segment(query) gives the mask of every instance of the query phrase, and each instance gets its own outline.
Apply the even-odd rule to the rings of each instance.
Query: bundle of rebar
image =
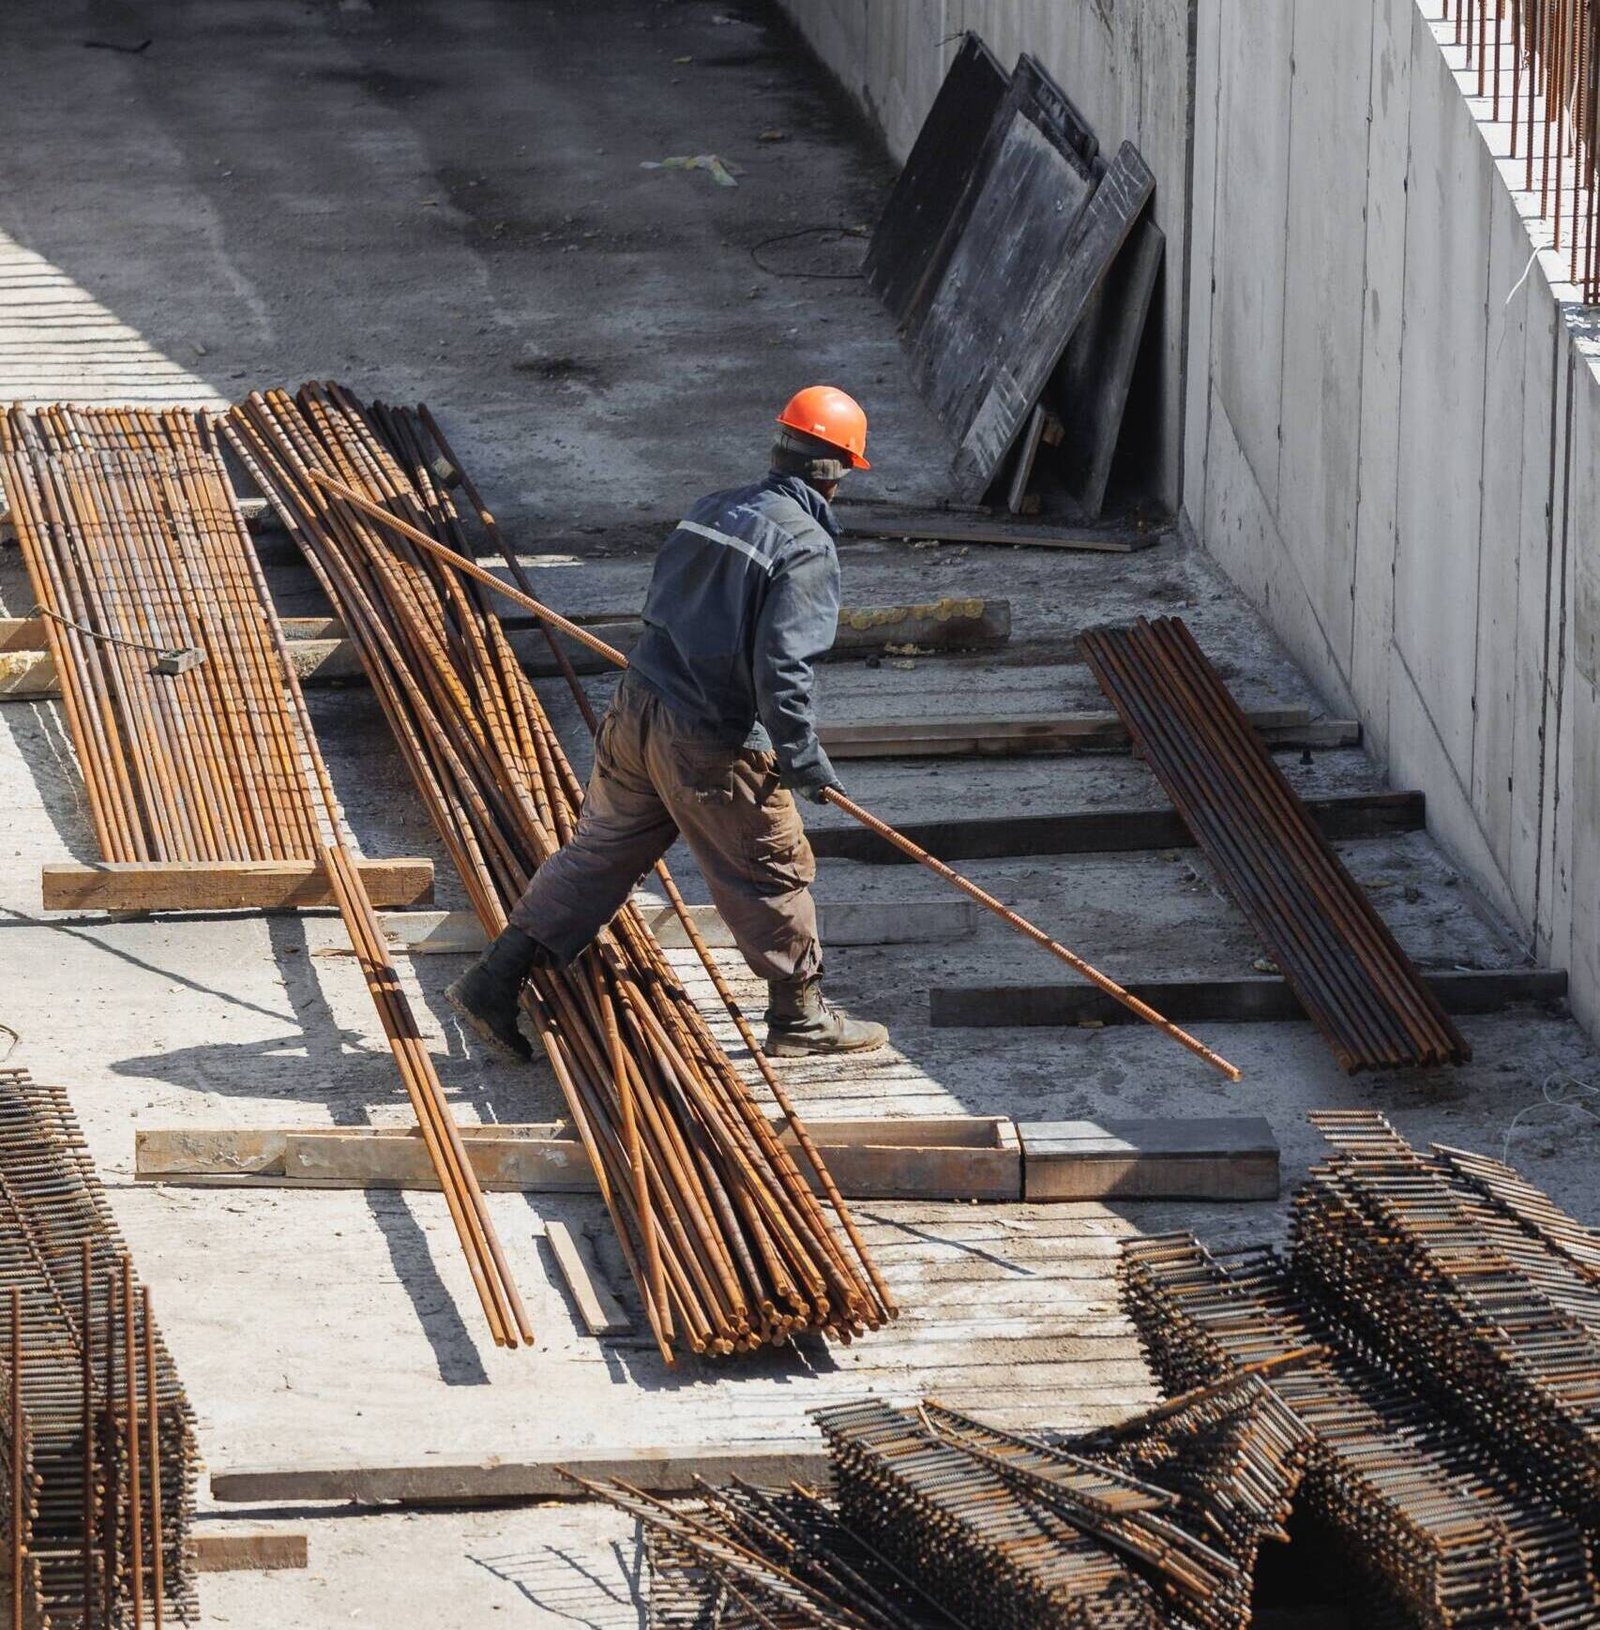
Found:
[[[1597,1622],[1600,1599],[1583,1530],[1553,1504],[1506,1473],[1485,1444],[1444,1417],[1391,1372],[1369,1361],[1303,1292],[1288,1266],[1264,1246],[1214,1255],[1189,1235],[1134,1240],[1125,1245],[1121,1270],[1124,1299],[1151,1363],[1167,1388],[1178,1392],[1315,1346],[1319,1354],[1268,1372],[1266,1382],[1313,1437],[1300,1501],[1334,1538],[1359,1597],[1376,1618],[1429,1627],[1577,1626]]]
[[[1454,24],[1454,44],[1464,47],[1467,67],[1476,71],[1476,95],[1488,102],[1492,119],[1510,125],[1509,157],[1522,160],[1524,191],[1538,196],[1540,214],[1551,222],[1554,249],[1566,251],[1572,279],[1585,303],[1600,301],[1600,30],[1600,5],[1594,0],[1444,0],[1439,16]]]
[[[1093,631],[1082,636],[1081,647],[1094,675],[1218,876],[1345,1070],[1464,1063],[1471,1050],[1328,842],[1181,618],[1140,619],[1132,629]]]
[[[1518,1475],[1588,1528],[1600,1530],[1600,1290],[1563,1255],[1523,1229],[1472,1184],[1457,1181],[1448,1163],[1417,1153],[1377,1112],[1322,1112],[1311,1117],[1340,1153],[1315,1168],[1295,1201],[1293,1228],[1295,1270],[1322,1305],[1447,1415],[1481,1437]]]
[[[343,836],[343,822],[259,565],[229,482],[213,425],[191,413],[53,407],[31,412],[14,407],[0,419],[0,477],[47,632],[98,843],[108,861],[315,859],[326,872],[419,1124],[496,1343],[531,1342],[532,1333],[419,1028],[388,957],[375,912]]]
[[[569,969],[534,971],[525,1006],[582,1138],[663,1356],[672,1363],[679,1348],[719,1356],[784,1342],[808,1330],[855,1336],[896,1311],[841,1198],[664,867],[656,872],[797,1141],[803,1172],[630,904]],[[516,660],[485,587],[352,504],[331,498],[315,477],[323,473],[459,555],[473,552],[441,471],[456,471],[479,519],[517,573],[521,568],[428,413],[364,405],[338,386],[307,385],[294,398],[281,391],[253,395],[227,418],[229,440],[304,551],[357,647],[408,768],[486,932],[496,934],[535,870],[574,832],[583,793],[541,702]],[[575,675],[568,675],[581,708],[589,706]]]
[[[643,1528],[650,1567],[649,1619],[655,1630],[784,1625],[900,1630],[1021,1624],[1170,1626],[1172,1630],[1249,1630],[1256,1553],[1266,1539],[1282,1540],[1311,1437],[1259,1376],[1248,1373],[1223,1380],[1108,1431],[1056,1439],[1004,1431],[932,1401],[905,1410],[868,1398],[817,1412],[829,1444],[833,1491],[701,1488],[697,1500],[668,1504],[620,1482],[582,1485],[636,1515]]]
[[[64,1091],[34,1083],[24,1070],[0,1070],[0,1379],[0,1458],[6,1474],[6,1497],[11,1627],[160,1625],[173,1613],[188,1619],[195,1611],[191,1526],[199,1461],[192,1412],[152,1316],[149,1289],[138,1283]]]

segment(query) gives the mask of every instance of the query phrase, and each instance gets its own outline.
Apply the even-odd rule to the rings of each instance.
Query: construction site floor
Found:
[[[763,4],[401,0],[14,0],[0,12],[0,399],[219,403],[254,387],[339,377],[363,395],[431,404],[553,604],[566,612],[636,612],[662,527],[697,493],[761,473],[774,405],[812,378],[837,380],[869,405],[874,468],[858,492],[914,504],[941,496],[949,451],[917,396],[887,318],[860,281],[770,275],[751,247],[808,226],[871,221],[892,171]],[[994,1114],[1027,1119],[1265,1114],[1283,1146],[1285,1197],[1277,1204],[970,1205],[866,1202],[856,1208],[906,1311],[898,1325],[854,1345],[668,1372],[645,1340],[583,1335],[541,1236],[559,1218],[615,1256],[598,1200],[497,1194],[490,1204],[539,1335],[532,1353],[490,1347],[442,1199],[431,1195],[136,1186],[134,1133],[155,1127],[406,1124],[407,1108],[363,983],[333,914],[46,919],[38,908],[41,865],[95,856],[69,740],[52,704],[0,705],[0,1017],[12,1062],[68,1087],[196,1408],[209,1466],[368,1464],[798,1438],[810,1406],[866,1388],[938,1396],[1016,1421],[1067,1428],[1112,1419],[1155,1397],[1111,1281],[1119,1237],[1183,1227],[1216,1245],[1283,1236],[1293,1184],[1320,1152],[1309,1109],[1382,1107],[1408,1136],[1501,1153],[1586,1221],[1598,1221],[1595,1118],[1549,1101],[1600,1075],[1594,1049],[1570,1019],[1532,1009],[1461,1021],[1476,1056],[1464,1069],[1348,1079],[1307,1024],[1200,1027],[1246,1073],[1232,1086],[1149,1029],[933,1029],[927,994],[937,984],[1063,983],[1066,972],[992,920],[951,945],[830,949],[829,993],[892,1027],[893,1049],[867,1059],[781,1066],[812,1116]],[[1245,703],[1333,715],[1207,559],[1176,536],[1134,555],[854,542],[842,548],[847,601],[884,604],[962,593],[1012,602],[1010,653],[831,664],[821,678],[824,715],[843,721],[1105,710],[1071,643],[1078,629],[1147,612],[1185,615]],[[307,1571],[205,1577],[202,1625],[638,1625],[632,1522],[601,1509],[557,1506],[472,1511],[230,1510],[207,1506],[206,1526],[235,1528],[247,1516],[310,1533]],[[1189,850],[972,862],[969,873],[1117,977],[1248,976],[1262,950]],[[1162,806],[1153,776],[1128,756],[844,764],[851,794],[892,821]],[[1409,953],[1429,968],[1522,966],[1524,948],[1424,833],[1341,846]],[[367,855],[433,854],[442,906],[464,903],[367,690],[316,690],[311,709],[354,835]],[[429,955],[400,966],[461,1121],[537,1121],[561,1112],[549,1071],[487,1063],[450,1020],[440,995],[460,959]],[[823,901],[940,899],[941,884],[916,868],[823,862]],[[1306,794],[1377,790],[1383,770],[1352,748],[1282,761]],[[759,253],[785,270],[838,270],[853,254],[797,238]],[[325,610],[277,539],[271,576],[285,615]],[[713,151],[737,166],[737,188],[644,162]],[[573,761],[587,770],[584,730],[558,685],[541,686]],[[0,549],[3,613],[23,616],[33,603],[15,551]],[[732,956],[723,965],[753,1007],[760,994]],[[705,891],[682,855],[674,863],[691,900]]]

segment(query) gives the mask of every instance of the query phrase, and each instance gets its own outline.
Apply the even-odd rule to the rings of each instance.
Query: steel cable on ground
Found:
[[[368,894],[343,835],[343,820],[262,574],[225,470],[214,426],[191,413],[54,407],[0,414],[0,474],[54,660],[98,845],[105,860],[121,862],[283,860],[314,861],[326,872],[419,1125],[496,1344],[532,1342],[531,1329],[420,1030],[386,952]],[[199,661],[176,672],[158,672],[149,650],[198,652]]]
[[[524,1002],[588,1154],[661,1351],[670,1364],[679,1348],[720,1355],[783,1342],[808,1329],[848,1338],[879,1325],[896,1310],[842,1199],[736,1003],[729,1008],[822,1194],[821,1199],[630,904],[569,970],[535,972]],[[487,932],[497,934],[530,876],[575,829],[583,791],[493,609],[455,507],[437,472],[455,465],[428,416],[359,402],[336,385],[250,396],[226,420],[230,441],[299,543],[347,625],[409,768]],[[732,995],[701,940],[696,947],[724,1001]],[[357,495],[373,512],[328,496],[325,479]],[[498,541],[498,528],[473,487],[473,509]]]

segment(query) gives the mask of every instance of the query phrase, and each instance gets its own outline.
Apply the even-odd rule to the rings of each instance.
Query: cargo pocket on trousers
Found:
[[[730,806],[734,800],[734,752],[727,748],[709,744],[679,741],[672,744],[670,751],[672,760],[682,785],[698,804],[709,806]]]

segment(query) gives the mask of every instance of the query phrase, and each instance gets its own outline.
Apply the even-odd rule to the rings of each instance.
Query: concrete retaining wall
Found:
[[[1592,1029],[1600,1019],[1600,924],[1591,908],[1600,878],[1600,711],[1596,711],[1600,590],[1589,592],[1600,511],[1600,385],[1549,255],[1529,266],[1535,245],[1487,127],[1419,0],[1340,6],[1321,0],[1204,0],[1197,35],[1195,185],[1184,505],[1197,532],[1340,708],[1353,705],[1396,784],[1425,788],[1436,835],[1553,964],[1571,969],[1575,1005]]]
[[[1168,260],[1157,312],[1162,369],[1162,423],[1154,488],[1176,509],[1181,481],[1186,261],[1192,56],[1191,15],[1198,0],[944,0],[780,0],[825,64],[877,120],[896,159],[905,159],[965,29],[977,30],[1008,68],[1024,50],[1035,53],[1072,97],[1110,151],[1126,138],[1137,142],[1157,178],[1155,216],[1168,238]]]
[[[1500,134],[1486,125],[1429,6],[1411,0],[783,0],[827,63],[878,118],[897,156],[908,150],[961,28],[977,28],[1008,63],[1024,48],[1043,58],[1109,144],[1135,139],[1158,175],[1158,214],[1170,240],[1162,338],[1169,421],[1164,470],[1198,535],[1317,680],[1331,709],[1356,711],[1395,784],[1425,789],[1435,834],[1550,964],[1570,969],[1574,1007],[1592,1031],[1600,1027],[1600,586],[1600,320],[1586,334],[1555,255],[1533,256],[1548,233],[1524,213]]]

